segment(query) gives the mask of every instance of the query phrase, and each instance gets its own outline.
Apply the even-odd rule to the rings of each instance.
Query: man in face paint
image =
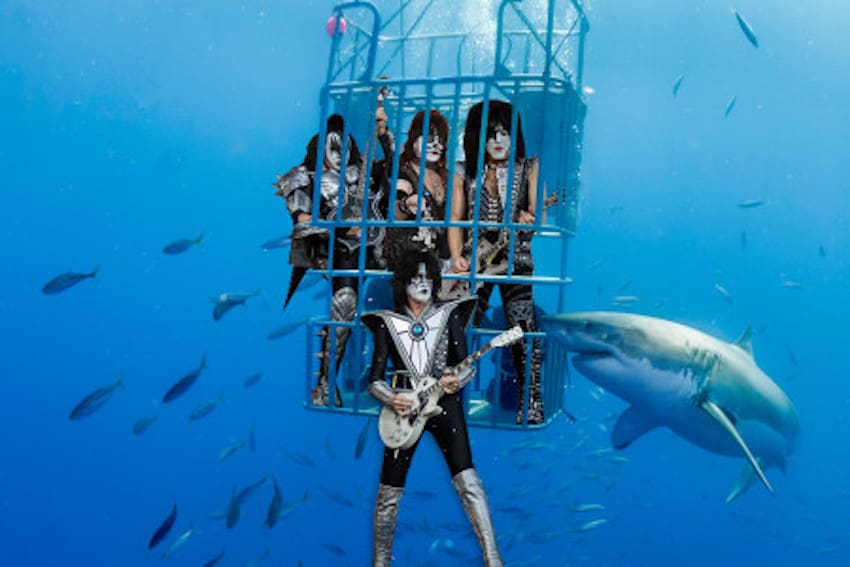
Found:
[[[412,388],[425,377],[440,377],[439,381],[445,392],[438,403],[442,411],[428,419],[424,429],[431,433],[440,448],[452,475],[452,480],[479,541],[486,565],[498,567],[502,564],[483,486],[473,464],[462,399],[459,391],[460,381],[452,369],[467,357],[465,330],[475,306],[475,296],[443,303],[436,301],[436,291],[441,282],[439,263],[432,253],[414,250],[400,259],[392,281],[396,309],[362,314],[361,320],[374,335],[374,344],[369,393],[400,416],[407,416],[411,401],[396,390]],[[374,566],[389,566],[392,553],[392,545],[399,505],[409,468],[420,439],[408,449],[385,449],[374,518]],[[392,386],[385,381],[385,369],[390,358],[397,372]]]
[[[423,111],[418,112],[413,118],[399,163],[396,205],[393,210],[396,220],[415,221],[418,215],[423,221],[439,221],[445,219],[448,172],[446,165],[446,154],[449,131],[448,122],[440,112],[432,109],[428,115]],[[427,250],[435,252],[442,263],[448,263],[449,251],[444,227],[433,226],[397,227],[388,228],[386,246],[388,268],[393,269],[399,258],[411,250]],[[424,132],[426,115],[429,121],[427,136]],[[419,169],[424,165],[424,171]]]
[[[386,167],[379,167],[376,161],[372,168],[373,179],[367,181],[362,178],[364,160],[352,135],[344,142],[345,123],[341,115],[334,114],[328,118],[324,142],[320,144],[318,134],[311,139],[303,163],[279,178],[277,193],[285,199],[294,224],[290,258],[293,268],[287,304],[308,268],[327,269],[329,241],[334,245],[333,268],[340,270],[357,270],[360,246],[367,246],[367,268],[378,268],[374,251],[380,244],[384,232],[371,228],[362,236],[359,227],[341,226],[329,233],[328,229],[312,225],[315,181],[318,177],[319,192],[316,196],[320,218],[324,220],[355,220],[361,217],[363,199],[369,196],[366,207],[369,218],[382,218],[380,200],[387,190]],[[321,330],[322,344],[317,386],[313,390],[313,405],[325,406],[328,402],[329,379],[334,363],[340,364],[350,332],[348,326],[333,326]],[[332,280],[332,293],[330,315],[332,321],[353,321],[356,312],[358,283],[357,276],[335,276]],[[376,118],[376,134],[387,160],[391,163],[394,143],[391,134],[386,127],[386,114],[380,108]],[[343,404],[337,388],[335,405]]]
[[[466,161],[458,164],[454,184],[451,221],[472,220],[477,206],[478,222],[505,225],[509,223],[534,224],[537,198],[538,158],[526,158],[521,122],[518,112],[515,120],[512,104],[492,99],[488,106],[482,171],[478,171],[480,135],[483,124],[484,104],[480,102],[471,108],[466,123],[463,142]],[[508,267],[510,235],[509,227],[478,228],[477,272],[500,275],[531,276],[535,265],[531,256],[531,230],[514,230],[513,266]],[[499,282],[499,288],[508,328],[518,325],[526,332],[537,332],[532,285]],[[541,424],[544,420],[541,378],[542,352],[539,337],[532,341],[529,387],[528,424]],[[454,273],[468,273],[471,268],[471,237],[465,244],[462,228],[449,227],[448,239]],[[524,391],[527,350],[525,338],[512,346],[513,363],[517,378],[519,399],[516,423],[523,423]],[[486,313],[495,282],[483,282],[478,289],[479,305],[476,322]],[[508,179],[512,169],[514,179]]]

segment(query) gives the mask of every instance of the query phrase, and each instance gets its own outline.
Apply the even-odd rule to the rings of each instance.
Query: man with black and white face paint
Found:
[[[342,138],[340,132],[329,132],[327,135],[325,147],[325,169],[339,172],[342,161]]]
[[[378,228],[369,228],[361,238],[360,226],[341,226],[331,231],[312,223],[314,197],[319,200],[318,209],[320,219],[328,221],[337,220],[352,221],[360,218],[364,199],[368,190],[367,214],[369,218],[383,218],[380,206],[381,196],[388,194],[387,166],[379,160],[372,164],[372,179],[362,179],[363,160],[353,136],[344,139],[345,123],[342,116],[335,114],[328,118],[324,142],[317,134],[311,138],[303,163],[279,178],[277,193],[285,199],[294,224],[290,256],[293,267],[287,299],[287,304],[308,269],[327,269],[330,243],[334,246],[333,269],[357,271],[360,246],[367,246],[366,268],[377,268],[376,252],[384,233]],[[322,342],[317,385],[313,390],[313,405],[328,405],[330,375],[340,364],[350,332],[350,326],[325,327],[321,332]],[[331,321],[352,321],[356,315],[358,282],[357,276],[333,276],[330,315]],[[394,141],[386,126],[386,115],[382,108],[376,115],[376,135],[384,154],[385,162],[392,163]],[[335,404],[342,405],[342,398],[337,388]],[[318,177],[319,195],[314,195],[314,184]]]
[[[413,221],[419,218],[425,221],[441,221],[445,219],[448,172],[446,165],[446,151],[449,135],[448,120],[438,111],[433,109],[429,112],[419,111],[412,119],[399,163],[396,199],[394,214],[396,220]],[[436,253],[441,262],[446,263],[449,257],[445,228],[434,224],[413,226],[399,223],[399,227],[388,227],[386,245],[388,269],[392,269],[401,257],[409,250],[428,250]]]
[[[473,220],[478,214],[477,221],[490,225],[477,229],[476,272],[495,275],[533,276],[534,264],[531,254],[531,239],[534,231],[510,229],[508,223],[532,225],[536,222],[538,175],[538,161],[536,157],[526,157],[520,116],[507,101],[490,100],[484,122],[484,102],[474,104],[467,117],[463,144],[466,161],[458,164],[454,184],[451,221]],[[532,285],[513,283],[509,280],[498,284],[508,328],[518,325],[526,332],[537,332]],[[542,352],[539,337],[532,340],[527,420],[529,424],[543,424],[544,418],[541,378]],[[460,227],[448,227],[448,239],[452,261],[452,270],[456,273],[468,273],[472,268],[472,239],[465,241]],[[519,400],[516,423],[524,422],[524,391],[527,351],[524,339],[512,346],[513,363],[517,378]],[[476,323],[489,307],[489,298],[496,284],[492,282],[483,282],[477,292],[480,300]],[[484,156],[479,148],[481,129],[486,126]],[[514,247],[513,266],[508,266],[512,230]],[[479,171],[479,161],[483,162],[483,169]]]
[[[434,291],[441,279],[437,257],[427,251],[412,251],[399,260],[392,282],[395,309],[366,313],[360,318],[375,337],[369,391],[372,396],[401,416],[407,416],[412,404],[409,398],[399,394],[398,389],[409,389],[426,377],[439,377],[439,382],[445,393],[437,402],[442,411],[426,420],[425,430],[431,433],[448,465],[454,485],[480,544],[486,566],[501,567],[502,563],[483,486],[473,464],[459,381],[453,369],[468,356],[465,331],[475,306],[474,296],[448,302],[436,302]],[[411,461],[424,435],[409,448],[392,449],[385,447],[374,517],[374,544],[373,566],[389,567],[392,554],[392,546],[399,506]],[[391,385],[387,383],[385,375],[388,360],[392,360],[397,373]]]
[[[497,122],[488,129],[485,149],[488,157],[488,163],[495,165],[503,165],[508,159],[510,155],[511,144],[510,133],[501,122]]]
[[[444,151],[444,147],[440,140],[439,136],[436,132],[432,132],[428,138],[426,146],[426,166],[432,166],[440,161],[443,157]],[[417,159],[421,159],[422,153],[422,148],[423,136],[420,135],[414,144],[414,154]]]
[[[414,303],[418,309],[420,305],[424,306],[431,299],[433,290],[433,281],[427,272],[425,263],[419,263],[417,273],[411,278],[409,283],[406,288],[406,292],[409,304]]]

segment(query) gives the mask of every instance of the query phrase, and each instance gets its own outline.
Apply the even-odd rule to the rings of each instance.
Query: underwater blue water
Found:
[[[315,313],[319,300],[279,310],[289,273],[285,250],[262,252],[260,243],[290,231],[290,222],[270,183],[299,160],[318,121],[318,99],[331,43],[324,30],[333,2],[27,2],[0,2],[0,165],[2,169],[0,322],[3,454],[0,464],[0,539],[3,565],[200,565],[227,547],[220,565],[245,565],[270,551],[264,565],[367,565],[371,554],[371,518],[382,448],[374,428],[359,460],[353,450],[365,419],[304,410],[304,332],[267,341],[270,330]],[[625,407],[575,372],[565,404],[580,420],[572,425],[562,418],[540,432],[471,429],[475,462],[486,485],[505,559],[514,565],[845,565],[850,563],[850,465],[845,438],[849,426],[850,212],[847,102],[850,98],[850,58],[846,41],[850,9],[840,0],[742,1],[735,6],[757,31],[760,48],[750,46],[726,5],[707,1],[595,2],[590,7],[584,84],[593,88],[584,132],[582,217],[570,254],[570,310],[610,309],[613,295],[638,295],[634,311],[675,319],[730,341],[753,322],[756,360],[796,403],[803,439],[785,474],[769,470],[775,496],[756,486],[732,505],[723,502],[743,463],[700,450],[666,431],[654,432],[620,454],[629,460],[618,464],[592,456],[609,445],[610,414]],[[423,442],[409,477],[394,551],[399,565],[476,564],[478,548],[436,447]],[[273,491],[266,483],[245,506],[234,529],[207,517],[227,505],[234,485],[241,488],[266,474],[276,476],[286,504],[308,497],[272,529],[261,526]],[[102,409],[84,420],[70,422],[69,413],[82,396],[123,376],[125,384]],[[58,295],[42,295],[41,287],[59,272],[95,269],[98,276]],[[208,365],[190,393],[166,407],[159,402],[168,387],[199,364],[205,353]],[[209,299],[227,290],[262,292],[215,323]],[[149,552],[147,541],[176,501],[180,512],[167,542]],[[163,255],[163,245],[204,232],[204,241],[180,256]],[[253,427],[257,450],[241,450],[220,465],[215,458],[224,447],[246,439]],[[225,403],[202,421],[186,420],[194,406],[222,395]],[[171,558],[161,559],[168,544],[191,526],[196,532]],[[159,419],[141,436],[131,434],[135,420],[156,415]],[[575,528],[597,517],[608,522],[585,533]],[[250,390],[241,383],[256,371],[264,377]],[[602,504],[604,511],[576,512],[578,504]],[[739,208],[748,199],[766,200],[763,208]],[[717,293],[715,283],[730,291],[732,305]],[[738,101],[726,119],[723,113],[732,95]],[[312,460],[287,458],[280,448]],[[677,97],[672,83],[684,73]]]

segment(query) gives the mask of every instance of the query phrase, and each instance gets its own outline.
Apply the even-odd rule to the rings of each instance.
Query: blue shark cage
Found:
[[[579,200],[581,144],[586,105],[582,93],[582,71],[585,37],[589,27],[579,0],[503,0],[497,5],[489,0],[458,3],[453,0],[387,0],[390,15],[383,21],[377,7],[368,1],[339,4],[327,26],[332,42],[326,81],[320,94],[319,140],[325,138],[327,117],[335,112],[345,117],[344,156],[351,134],[364,154],[364,179],[370,180],[373,161],[381,157],[374,130],[376,110],[381,103],[398,142],[392,163],[389,203],[395,202],[401,147],[412,117],[420,110],[437,109],[450,124],[448,205],[452,199],[456,162],[462,158],[462,137],[465,117],[472,104],[485,100],[482,123],[486,125],[488,100],[499,99],[513,103],[513,124],[521,116],[527,155],[540,157],[537,204],[557,193],[557,198],[544,215],[537,213],[532,247],[537,269],[531,277],[512,274],[515,230],[530,227],[511,222],[507,275],[447,275],[449,279],[467,279],[472,290],[480,281],[532,283],[538,313],[563,311],[569,279],[567,272],[568,243],[575,233]],[[353,322],[332,321],[329,316],[332,293],[329,286],[326,314],[308,320],[304,405],[318,411],[376,414],[381,409],[367,391],[372,338],[356,317]],[[465,389],[469,425],[512,428],[529,427],[524,415],[523,425],[516,425],[516,383],[509,349],[498,349],[478,362],[476,377]],[[543,342],[542,394],[548,426],[563,410],[562,405],[568,384],[567,353],[541,331],[536,334]],[[361,247],[357,270],[333,270],[332,248],[327,270],[312,270],[324,276],[355,276],[358,280],[358,313],[391,306],[380,287],[388,287],[390,272],[366,269],[365,245]],[[339,371],[329,364],[329,406],[312,406],[311,395],[320,364],[322,328],[351,327],[352,333]],[[359,226],[363,245],[369,227],[413,226],[437,222],[422,219],[420,210],[414,222],[369,217],[364,197],[359,220],[343,220],[339,206],[336,220],[319,220],[318,199],[313,199],[313,223],[332,232],[339,227]],[[483,325],[469,330],[472,352],[500,331]],[[444,225],[459,226],[477,235],[478,220],[452,222],[447,218]],[[340,388],[342,407],[334,405],[334,390]],[[488,313],[489,327],[498,327],[498,321]],[[430,115],[426,111],[423,131],[428,132]],[[317,196],[321,186],[317,175],[313,193]],[[522,394],[528,407],[528,379]],[[477,265],[475,242],[470,265]],[[333,332],[329,351],[336,352]],[[526,355],[526,377],[532,359]],[[422,200],[423,180],[416,189]],[[482,151],[477,168],[483,170]],[[517,145],[512,138],[512,159]]]

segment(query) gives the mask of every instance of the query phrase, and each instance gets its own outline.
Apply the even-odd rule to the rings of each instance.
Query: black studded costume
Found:
[[[445,227],[429,226],[419,226],[417,227],[396,227],[388,228],[385,246],[388,268],[392,269],[400,257],[411,250],[424,250],[434,252],[442,262],[450,258]],[[423,197],[424,203],[421,216],[423,221],[441,221],[446,219],[446,189],[445,184],[441,183],[440,194],[429,189],[427,185],[423,187]],[[398,178],[409,183],[415,193],[418,187],[419,179],[418,167],[409,162],[400,166]],[[395,216],[404,220],[414,220],[417,212],[408,210],[405,204],[408,194],[398,190],[397,195],[397,206],[400,212]]]
[[[422,182],[421,220],[426,221],[444,221],[446,217],[446,202],[448,179],[448,171],[446,167],[449,126],[445,117],[438,111],[432,109],[429,114],[429,133],[423,132],[426,112],[421,110],[413,117],[399,162],[398,185],[393,215],[396,220],[412,221],[416,219],[418,210],[408,208],[407,199],[417,194],[421,178]],[[441,262],[446,263],[450,256],[445,226],[402,226],[388,227],[385,249],[388,269],[393,270],[403,256],[414,249],[433,252]],[[423,159],[422,153],[430,154],[429,147],[440,152],[436,160]],[[426,169],[424,177],[419,171],[424,160]]]
[[[409,388],[415,386],[417,378],[426,376],[441,377],[444,370],[464,360],[467,355],[465,330],[475,307],[475,298],[471,296],[464,299],[441,303],[429,303],[417,318],[407,309],[402,312],[388,310],[364,314],[361,319],[373,334],[375,344],[370,377],[370,393],[384,404],[390,404],[395,392],[385,381],[386,362],[391,359],[396,370],[394,387]],[[484,490],[473,464],[461,393],[443,394],[439,401],[442,412],[428,419],[424,428],[431,433],[441,449],[451,474],[453,482],[480,543],[486,565],[502,566]],[[374,566],[389,566],[399,504],[412,458],[418,445],[418,441],[408,449],[385,449],[375,512],[374,535]]]
[[[459,163],[457,171],[463,177],[469,218],[473,217],[476,194],[479,198],[479,221],[490,223],[504,223],[509,216],[505,214],[508,186],[508,166],[495,167],[499,193],[493,197],[484,187],[478,192],[476,179],[471,180],[466,176],[465,164]],[[532,286],[527,284],[498,283],[508,329],[518,324],[524,332],[537,332],[537,326],[533,297]],[[544,417],[541,390],[541,376],[542,354],[539,337],[532,340],[532,355],[530,373],[528,423],[541,423]],[[514,181],[510,184],[512,209],[510,217],[516,223],[519,210],[528,204],[528,176],[532,168],[536,167],[537,158],[518,160],[514,166]],[[531,254],[531,231],[516,231],[515,237],[513,275],[524,276],[533,274],[534,264]],[[512,345],[512,356],[519,387],[519,404],[517,422],[521,420],[523,399],[522,394],[526,363],[526,345],[524,339]],[[509,239],[508,229],[480,228],[478,232],[479,250]],[[483,282],[477,292],[480,304],[476,320],[476,325],[489,306],[489,299],[496,284],[492,282]],[[488,274],[507,274],[508,247],[504,246],[500,252],[491,260]]]
[[[486,124],[484,124],[484,102],[476,103],[469,111],[465,127],[463,144],[466,162],[458,165],[456,176],[463,180],[463,192],[459,197],[465,201],[465,219],[473,219],[477,199],[479,222],[502,224],[519,222],[521,211],[529,212],[532,196],[536,197],[536,187],[530,187],[531,177],[537,178],[538,158],[526,158],[521,117],[516,114],[516,124],[511,128],[514,117],[513,106],[506,101],[489,100]],[[508,329],[519,324],[524,332],[537,332],[537,325],[531,284],[498,283]],[[508,273],[510,231],[506,228],[478,228],[478,272],[496,275]],[[544,420],[541,384],[542,351],[540,339],[535,337],[532,341],[530,368],[528,422],[538,424]],[[514,235],[512,276],[528,276],[533,273],[534,265],[531,254],[532,230],[517,230]],[[517,423],[521,423],[524,403],[523,391],[526,373],[526,342],[524,338],[512,346],[512,358],[517,378],[519,397]],[[476,325],[488,308],[495,282],[483,282],[478,290],[479,304]],[[484,183],[478,177],[476,170],[481,149],[479,145],[482,126],[486,128],[487,145],[484,149]],[[513,179],[508,179],[511,159],[513,157]],[[471,260],[470,250],[465,250],[462,254]],[[459,213],[453,205],[453,216]],[[453,257],[460,251],[452,250]],[[509,200],[512,208],[506,210]],[[491,248],[483,254],[482,248]],[[466,247],[471,248],[471,238]]]
[[[321,175],[319,183],[319,216],[324,220],[350,220],[355,220],[361,217],[366,186],[364,179],[365,165],[353,137],[349,137],[347,148],[348,160],[345,167],[337,170],[322,166],[323,150],[319,147],[317,134],[310,140],[304,162],[278,178],[277,193],[284,198],[293,220],[293,226],[290,261],[293,266],[293,275],[287,302],[307,269],[328,269],[328,230],[308,222],[298,223],[299,214],[312,214],[314,184],[317,173]],[[388,194],[387,163],[392,163],[394,144],[392,133],[388,130],[378,138],[386,159],[374,162],[366,207],[368,218],[384,218],[386,213],[386,199]],[[327,405],[330,365],[332,358],[339,368],[351,328],[338,326],[334,334],[334,357],[330,355],[332,338],[328,328],[322,330],[322,344],[321,361],[317,385],[313,392],[313,405]],[[355,276],[337,276],[332,279],[331,321],[352,321],[356,313],[358,280]],[[350,226],[336,228],[334,237],[333,269],[357,270],[361,237],[350,234]],[[367,268],[383,267],[381,250],[384,234],[384,228],[369,227],[365,236]],[[333,114],[328,120],[327,134],[335,133],[340,139],[344,129],[343,118]],[[341,399],[337,388],[336,405],[341,405]]]

